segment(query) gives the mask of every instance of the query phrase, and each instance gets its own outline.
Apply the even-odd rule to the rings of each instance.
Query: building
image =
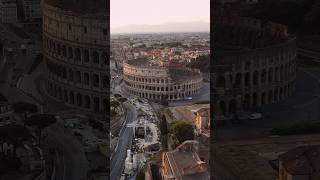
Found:
[[[41,21],[42,16],[41,11],[41,7],[40,0],[22,0],[23,17],[23,21],[26,23],[32,23]]]
[[[320,178],[320,145],[316,145],[312,146],[303,146],[292,149],[285,153],[279,156],[279,175],[278,180],[319,180]]]
[[[123,68],[123,77],[124,83],[123,90],[128,94],[136,96],[153,100],[160,100],[164,99],[171,100],[182,100],[186,98],[194,95],[198,93],[201,88],[203,84],[203,80],[202,75],[199,70],[194,69],[184,68],[165,67],[153,64],[146,59],[134,59],[128,61],[124,63]]]
[[[214,60],[211,66],[211,78],[213,86],[211,86],[211,100],[215,105],[216,119],[229,119],[235,117],[240,114],[262,106],[268,104],[277,103],[293,94],[295,88],[296,68],[296,39],[288,34],[286,26],[272,22],[266,22],[253,18],[241,17],[241,7],[246,5],[236,2],[224,3],[215,2],[215,14],[213,30],[215,40],[213,45],[217,49],[214,53]]]
[[[17,23],[18,19],[17,11],[17,7],[16,0],[0,0],[0,7],[1,23]]]
[[[161,178],[164,180],[195,180],[193,179],[202,180],[209,180],[210,176],[208,170],[208,166],[206,162],[202,161],[198,154],[199,148],[199,143],[196,141],[190,140],[184,142],[173,151],[169,152],[164,152],[162,156],[161,168],[160,169]]]
[[[107,1],[103,0],[90,1],[84,0],[66,0],[62,1],[58,0],[42,0],[43,28],[43,42],[44,56],[47,66],[47,91],[50,96],[67,104],[81,109],[100,113],[107,112],[109,101],[109,40],[109,16],[107,13]]]
[[[195,126],[198,133],[199,131],[199,134],[210,134],[210,108],[202,108],[195,112],[196,117],[195,118]]]

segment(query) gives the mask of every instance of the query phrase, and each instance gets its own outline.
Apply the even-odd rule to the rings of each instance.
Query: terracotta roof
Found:
[[[188,180],[192,180],[196,178],[196,179],[201,180],[209,180],[209,175],[207,169],[207,164],[199,159],[198,153],[181,146],[188,146],[193,142],[189,141],[186,141],[175,150],[170,152],[166,152],[165,154],[167,157],[170,164],[171,170],[172,170],[175,177],[179,179]]]
[[[317,146],[303,146],[295,148],[279,156],[279,160],[283,163],[283,165],[287,172],[293,175],[308,175],[313,178],[310,179],[312,180],[319,180],[320,178],[320,145],[315,145]]]

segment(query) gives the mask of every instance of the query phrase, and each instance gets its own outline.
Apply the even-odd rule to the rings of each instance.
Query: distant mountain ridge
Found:
[[[156,25],[137,25],[135,24],[129,25],[113,28],[111,26],[111,33],[147,33],[152,32],[157,33],[172,32],[210,32],[210,24],[209,22],[197,21],[194,21],[190,22],[172,22],[164,24]]]

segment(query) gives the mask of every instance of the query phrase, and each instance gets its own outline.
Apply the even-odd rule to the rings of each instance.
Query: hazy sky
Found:
[[[133,24],[146,24],[151,25],[164,24],[170,22],[178,22],[199,21],[203,21],[210,22],[210,0],[111,0],[110,5],[110,20],[111,28],[115,28],[121,26]]]

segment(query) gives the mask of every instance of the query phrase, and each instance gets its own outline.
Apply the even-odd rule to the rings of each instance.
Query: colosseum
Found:
[[[109,16],[107,13],[107,2],[103,0],[87,1],[89,0],[79,0],[75,1],[71,0],[42,0],[43,18],[43,43],[44,55],[47,65],[47,91],[49,95],[72,106],[82,109],[102,113],[107,111],[109,98],[109,43],[109,32],[108,28],[109,24]]]
[[[194,95],[198,93],[203,84],[203,80],[202,75],[199,70],[186,68],[182,69],[182,68],[165,67],[152,64],[148,60],[144,59],[134,59],[128,61],[124,63],[123,68],[123,74],[124,83],[123,90],[128,94],[156,101],[166,99],[170,101],[175,100],[182,100],[186,98]]]
[[[211,79],[212,83],[211,94],[211,99],[216,109],[215,116],[217,120],[230,119],[236,115],[247,112],[252,112],[263,105],[276,103],[288,97],[293,93],[295,88],[296,68],[296,53],[295,38],[288,34],[286,26],[272,22],[245,17],[241,17],[240,13],[241,9],[241,5],[236,3],[221,3],[217,2],[215,6],[213,22],[214,46],[215,50],[211,67]],[[236,7],[237,11],[233,11],[231,7]]]

